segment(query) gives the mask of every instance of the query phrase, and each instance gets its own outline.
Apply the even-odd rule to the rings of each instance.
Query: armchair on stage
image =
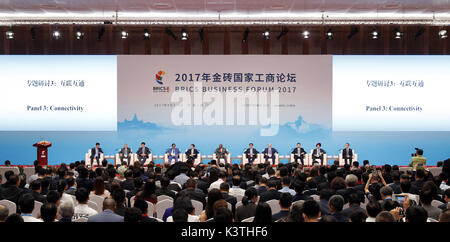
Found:
[[[311,149],[310,153],[308,154],[309,158],[309,166],[312,166],[313,165],[315,161],[313,155],[313,150],[315,149]],[[328,165],[327,154],[325,153],[324,152],[322,160],[323,164],[318,160],[316,161],[321,165]]]
[[[265,163],[264,154],[260,153],[258,153],[256,158],[253,162],[253,164],[256,164]],[[279,155],[280,154],[276,153],[274,154],[275,158],[274,157],[275,162],[274,163],[272,158],[270,158],[267,160],[270,162],[272,163],[270,164],[278,165],[279,163]],[[247,158],[246,157],[245,152],[242,156],[242,164],[244,165],[248,163],[249,162]]]
[[[91,154],[91,148],[90,150],[89,148],[88,153],[85,154],[85,161],[86,165],[92,165],[91,162],[91,158],[90,160]],[[100,153],[99,163],[101,164],[101,163],[104,158],[104,154],[102,153]],[[94,161],[94,165],[96,162],[97,161]]]
[[[213,159],[218,161],[219,163],[223,163],[227,164],[225,163],[231,164],[231,155],[230,153],[226,154],[225,155],[225,159],[221,158],[220,160],[217,160],[216,153],[213,153],[212,157]]]
[[[153,159],[152,153],[149,153],[148,156],[149,157],[145,160],[143,165],[146,166],[148,166],[150,163],[151,161],[152,163]],[[132,160],[134,161],[132,162],[139,161],[138,156],[138,154],[133,154]],[[132,163],[129,164],[132,165]]]
[[[188,158],[186,154],[187,151],[188,153],[188,150],[185,150],[185,152],[180,154],[180,161],[185,162],[187,162]],[[194,161],[194,166],[196,166],[200,164],[201,162],[201,154],[200,151],[197,155],[197,157]]]
[[[304,156],[303,165],[306,166],[312,166],[311,155],[312,154],[305,154]],[[294,154],[290,154],[290,158],[289,161],[290,163],[294,163],[295,162],[294,158]],[[301,163],[300,160],[299,163]]]
[[[339,166],[343,166],[345,165],[345,161],[342,155],[342,149],[341,152],[339,154],[338,158],[339,162]],[[353,149],[353,156],[351,162],[348,163],[351,165],[352,165],[352,162],[358,161],[358,155]]]

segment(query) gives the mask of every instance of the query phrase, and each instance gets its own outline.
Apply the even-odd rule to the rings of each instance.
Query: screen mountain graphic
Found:
[[[163,128],[152,122],[144,122],[143,120],[139,120],[137,117],[137,113],[136,115],[135,113],[133,119],[129,120],[126,119],[122,122],[118,122],[118,129],[121,130],[133,130],[137,129],[154,130],[160,130]]]

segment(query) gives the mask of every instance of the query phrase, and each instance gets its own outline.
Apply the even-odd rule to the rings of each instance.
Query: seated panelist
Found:
[[[349,143],[347,143],[346,142],[345,147],[342,151],[342,157],[345,163],[345,164],[349,164],[352,165],[353,154],[353,150],[350,148],[349,147]]]
[[[224,148],[222,144],[220,144],[218,148],[215,151],[216,158],[219,162],[222,159],[226,161],[226,155],[230,153]]]
[[[127,159],[127,163],[128,167],[130,165],[130,161],[132,153],[131,149],[126,145],[128,144],[124,144],[124,146],[119,152],[119,157],[121,161],[121,165],[122,164],[124,159]]]
[[[246,159],[248,159],[248,162],[251,164],[253,164],[254,160],[256,159],[259,152],[254,148],[253,147],[253,143],[250,143],[249,146],[249,148],[245,150],[244,154]]]
[[[181,153],[179,149],[178,148],[177,149],[175,144],[172,144],[172,148],[170,148],[164,153],[168,154],[168,160],[169,164],[173,159],[176,162],[178,162],[179,158],[179,154]]]
[[[194,163],[194,162],[198,157],[199,152],[197,151],[199,150],[195,149],[195,144],[191,144],[190,149],[188,149],[185,153],[185,154],[187,158],[187,162],[190,163]]]
[[[294,163],[298,163],[300,161],[303,166],[304,164],[304,158],[306,153],[304,149],[301,147],[301,143],[297,143],[297,147],[293,149],[294,150],[290,153],[294,155]]]
[[[90,154],[91,166],[95,165],[94,164],[94,160],[96,160],[97,164],[97,166],[100,166],[100,161],[99,163],[100,155],[104,153],[100,147],[100,143],[96,143],[95,147],[91,149],[91,156]]]
[[[313,150],[312,155],[312,159],[313,159],[312,163],[320,163],[320,165],[323,165],[324,161],[324,154],[326,154],[326,153],[321,147],[321,143],[317,143],[316,145],[316,149]]]
[[[136,152],[138,160],[141,165],[143,165],[148,158],[149,158],[150,150],[149,148],[145,146],[146,144],[145,142],[141,142],[141,146]]]
[[[268,144],[268,147],[264,149],[263,153],[264,157],[266,163],[269,162],[269,159],[272,159],[272,164],[276,163],[275,162],[275,154],[278,154],[278,151],[274,148],[271,147],[271,144]]]

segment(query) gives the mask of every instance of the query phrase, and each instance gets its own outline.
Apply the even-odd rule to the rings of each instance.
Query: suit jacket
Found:
[[[351,194],[355,193],[358,195],[360,202],[360,203],[364,203],[365,199],[365,197],[364,192],[361,191],[356,189],[353,187],[347,187],[349,188],[341,189],[336,191],[336,194],[340,195],[344,197],[344,202],[347,203]]]
[[[349,206],[349,207],[345,209],[341,212],[343,216],[350,217],[354,212],[361,211],[365,213],[363,214],[366,214],[366,210],[357,205],[353,205]]]
[[[96,148],[95,147],[91,149],[91,154],[90,158],[93,159],[95,156],[95,150]],[[99,152],[99,157],[100,159],[100,154],[104,153],[103,152],[101,148],[98,148]]]
[[[179,154],[181,153],[179,149],[177,148],[174,149],[174,153],[175,155],[176,156],[172,157],[171,153],[172,155],[172,148],[170,148],[164,153],[168,154],[169,162],[173,159],[172,158],[175,158],[178,162],[179,158]]]
[[[271,148],[272,152],[272,156],[274,156],[275,153],[279,153],[278,152],[275,148]],[[268,148],[265,148],[263,152],[263,153],[265,156],[268,155]]]
[[[328,201],[324,199],[321,199],[319,202],[320,209],[321,213],[322,216],[329,215],[330,213],[328,203]]]
[[[173,198],[174,200],[176,197],[176,193],[173,191],[166,188],[161,188],[156,190],[156,196],[165,195],[166,195]]]
[[[88,217],[88,222],[123,222],[124,220],[125,219],[121,216],[116,214],[111,210],[107,209],[102,212],[98,214],[94,215]]]
[[[226,154],[230,153],[224,148],[223,147],[221,152],[220,148],[217,148],[215,151],[216,157],[217,159],[224,158],[225,158],[225,154]]]
[[[121,188],[126,190],[130,191],[134,190],[135,186],[134,188],[134,180],[132,177],[131,179],[127,179],[121,182],[120,184]]]
[[[122,156],[124,156],[125,152],[125,148],[121,148],[120,152],[118,153]],[[127,150],[126,148],[128,156],[130,156],[132,152],[131,153],[131,148],[127,148]]]
[[[197,159],[198,155],[198,153],[199,153],[197,149],[194,148],[193,151],[193,157],[191,158],[196,159]],[[191,156],[191,149],[188,149],[185,153],[185,154],[188,160]]]
[[[275,190],[269,190],[261,194],[260,195],[260,202],[266,202],[273,199],[278,200],[280,199],[281,193],[279,191]]]
[[[448,160],[445,160],[443,164],[442,171],[444,173],[450,174],[450,159],[446,159]]]
[[[13,185],[6,185],[2,190],[1,198],[2,196],[2,198],[18,204],[19,199],[22,195],[24,192],[23,190]],[[14,213],[13,211],[12,213]]]
[[[342,151],[342,155],[343,159],[347,158],[347,150],[344,148]],[[349,151],[348,153],[350,160],[353,156],[353,152],[351,148],[349,148]]]
[[[249,203],[249,204],[241,206],[240,205],[237,209],[236,207],[236,220],[240,222],[245,219],[256,215],[256,209],[257,205],[253,203]]]
[[[46,197],[37,192],[32,191],[31,193],[36,201],[38,201],[44,204],[45,202],[46,204]]]
[[[235,208],[237,201],[236,197],[230,195],[224,192],[222,192],[223,199],[232,205],[232,211],[234,215],[235,209]]]
[[[281,211],[273,215],[272,216],[272,221],[274,222],[282,218],[285,218],[289,216],[290,211],[288,210],[281,210]]]
[[[205,194],[199,189],[185,189],[180,192],[180,194],[183,194],[189,196],[191,199],[196,200],[202,202],[204,208],[206,203]]]
[[[148,158],[148,156],[150,153],[150,149],[147,147],[145,147],[144,152],[141,146],[137,151],[136,153],[138,156],[142,156],[141,155],[143,152]]]
[[[300,148],[300,156],[303,157],[306,153],[304,149],[305,148]],[[292,154],[297,155],[298,153],[298,149],[296,146],[296,149],[295,147],[291,153]]]
[[[323,158],[323,154],[327,154],[326,153],[321,147],[320,149],[320,158],[322,159]],[[317,149],[313,149],[312,156],[314,160],[315,158],[315,157],[317,154]]]
[[[245,157],[249,157],[250,152],[250,148],[249,148],[243,153],[247,156]],[[253,150],[253,154],[255,158],[258,156],[255,156],[259,153],[254,147]]]

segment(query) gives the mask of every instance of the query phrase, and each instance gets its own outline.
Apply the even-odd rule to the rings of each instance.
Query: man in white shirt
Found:
[[[93,209],[88,206],[89,194],[89,192],[84,188],[78,188],[75,194],[78,204],[74,209],[74,214],[72,220],[75,220],[81,218],[88,218],[89,216],[97,214],[97,211]]]
[[[234,176],[233,175],[232,182],[233,186],[231,187],[229,191],[229,195],[236,197],[241,197],[245,196],[245,190],[241,188],[240,189],[241,180],[240,176],[236,176],[238,175]]]
[[[209,191],[215,188],[215,189],[219,189],[220,191],[220,185],[224,182],[226,182],[227,176],[226,172],[225,171],[221,171],[219,172],[219,176],[218,180],[212,183],[211,184],[208,190]]]
[[[296,194],[295,190],[294,190],[290,188],[291,182],[290,178],[286,176],[282,178],[282,189],[279,190],[279,192],[284,193],[289,193],[293,196],[297,195]]]
[[[35,201],[33,195],[30,193],[26,193],[28,194],[24,194],[19,200],[19,208],[21,212],[21,215],[25,223],[26,222],[43,222],[43,221],[32,216],[32,212],[34,208],[35,204]],[[15,211],[10,211],[11,214],[17,212]]]

